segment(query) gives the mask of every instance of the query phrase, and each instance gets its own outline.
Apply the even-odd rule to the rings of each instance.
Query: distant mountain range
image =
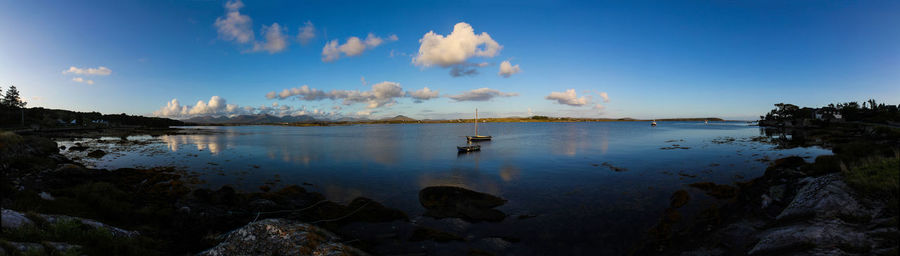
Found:
[[[262,124],[285,123],[310,123],[318,121],[314,118],[306,115],[294,116],[285,116],[281,117],[265,114],[257,114],[255,115],[241,115],[232,117],[222,116],[216,117],[210,116],[194,117],[189,119],[183,120],[185,123],[206,124]]]

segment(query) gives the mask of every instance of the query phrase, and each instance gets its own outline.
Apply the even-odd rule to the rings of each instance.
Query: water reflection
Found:
[[[188,145],[192,144],[195,145],[198,151],[207,150],[213,154],[218,154],[224,150],[229,143],[225,142],[232,136],[220,136],[198,135],[165,135],[160,137],[160,138],[172,152],[177,152],[182,145]]]

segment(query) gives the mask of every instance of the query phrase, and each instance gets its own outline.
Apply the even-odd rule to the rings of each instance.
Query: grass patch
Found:
[[[845,180],[847,184],[868,197],[883,200],[888,202],[889,207],[896,211],[898,206],[898,196],[900,196],[900,158],[896,157],[892,158],[885,158],[880,157],[864,160],[860,165],[850,168],[844,172]]]
[[[116,237],[109,231],[105,229],[98,229],[84,224],[77,220],[62,220],[54,223],[45,223],[41,225],[26,225],[16,229],[4,229],[3,234],[5,239],[12,241],[39,243],[48,241],[61,242],[82,246],[81,250],[72,249],[65,251],[55,251],[51,248],[45,247],[52,255],[156,255],[160,253],[147,248],[154,248],[152,241],[142,238],[134,238]]]

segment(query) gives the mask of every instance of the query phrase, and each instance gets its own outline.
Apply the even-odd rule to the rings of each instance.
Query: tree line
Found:
[[[839,120],[844,121],[855,121],[881,123],[896,122],[900,122],[900,105],[891,105],[877,102],[873,98],[860,104],[859,102],[833,103],[820,108],[815,108],[801,107],[791,104],[781,103],[775,104],[776,108],[772,110],[764,116],[760,116],[760,120],[781,122],[779,121],[785,121],[803,119]]]
[[[66,110],[52,109],[48,109],[40,107],[30,108],[24,108],[28,103],[21,99],[20,93],[15,86],[10,86],[3,95],[3,88],[0,86],[0,92],[3,96],[0,100],[0,127],[12,128],[16,129],[24,127],[40,128],[69,127],[75,126],[82,127],[138,126],[149,127],[157,127],[180,126],[185,124],[181,121],[166,118],[150,117],[123,114],[102,114],[98,112],[79,112]]]

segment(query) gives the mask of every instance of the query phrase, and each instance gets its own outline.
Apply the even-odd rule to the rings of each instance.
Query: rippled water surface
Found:
[[[771,159],[792,155],[813,157],[831,152],[820,148],[798,148],[782,150],[749,139],[761,134],[759,128],[740,122],[663,122],[652,128],[645,122],[593,122],[588,123],[487,123],[479,127],[480,134],[495,136],[492,141],[481,143],[481,152],[457,154],[456,146],[465,144],[464,136],[472,132],[471,124],[411,124],[314,127],[250,126],[222,127],[187,127],[191,129],[210,129],[216,131],[210,134],[128,138],[147,143],[133,146],[118,146],[114,143],[103,144],[113,153],[100,159],[83,158],[88,164],[100,168],[172,166],[199,173],[206,186],[215,188],[225,184],[252,191],[267,183],[274,188],[297,183],[322,193],[332,200],[347,201],[358,196],[366,196],[405,211],[415,219],[425,210],[418,203],[417,192],[424,187],[438,185],[455,185],[500,196],[510,201],[497,209],[511,215],[501,223],[479,223],[465,227],[464,233],[479,234],[489,233],[522,239],[516,246],[521,254],[540,253],[586,254],[624,254],[656,222],[674,190],[687,189],[693,199],[684,210],[687,215],[715,201],[685,185],[705,181],[727,184],[760,176]],[[102,138],[108,143],[120,138]],[[71,152],[74,158],[86,152]],[[520,220],[519,215],[537,216]]]

